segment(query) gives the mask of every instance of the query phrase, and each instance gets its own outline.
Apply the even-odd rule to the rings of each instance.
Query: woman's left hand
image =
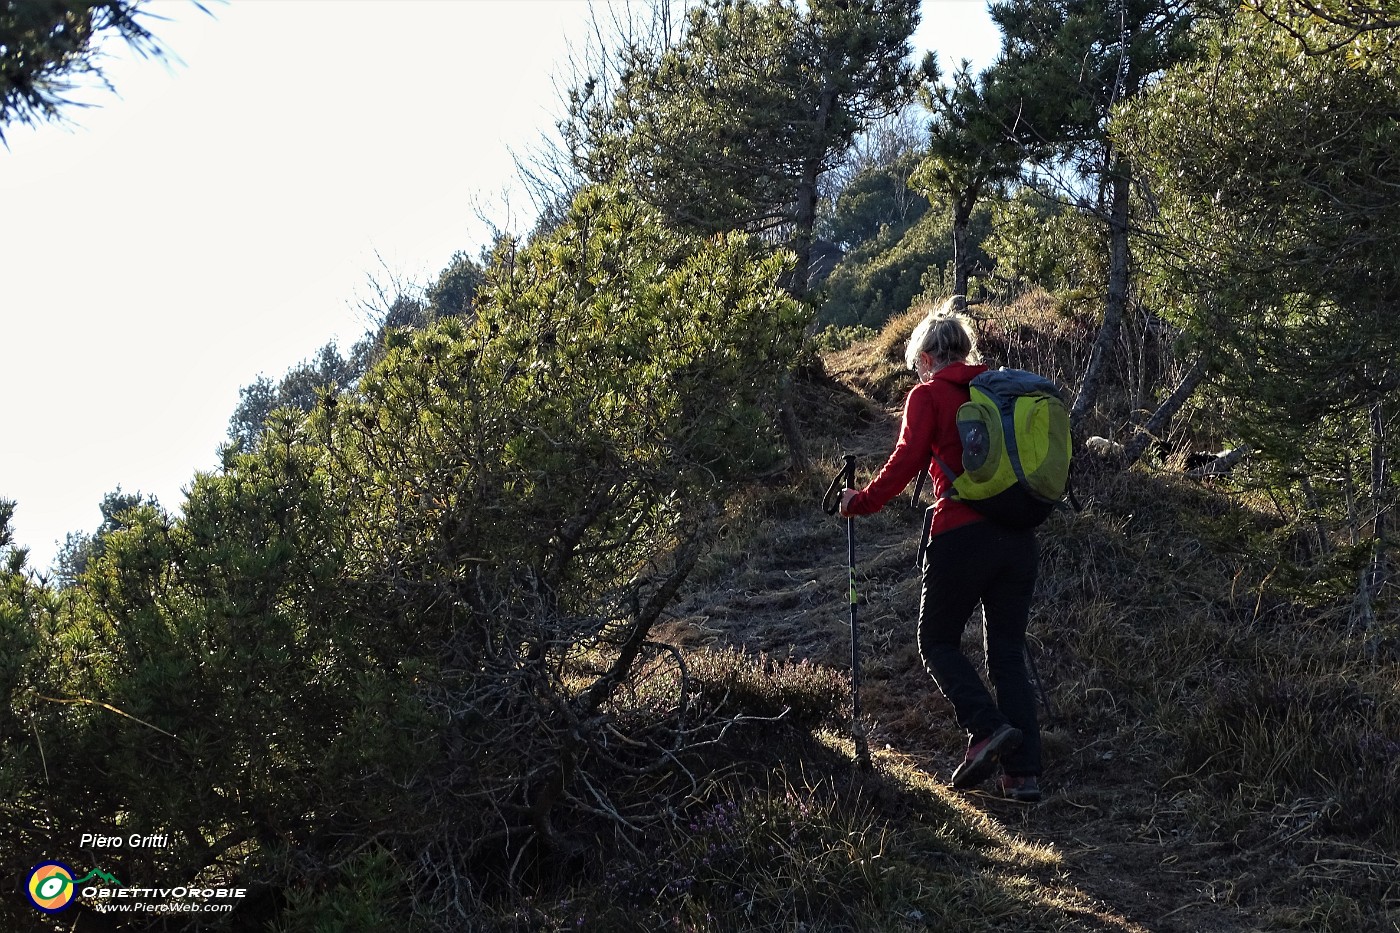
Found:
[[[850,503],[858,491],[853,489],[845,489],[842,494],[841,503],[839,509],[839,515],[844,518],[849,518],[853,517],[847,510]]]

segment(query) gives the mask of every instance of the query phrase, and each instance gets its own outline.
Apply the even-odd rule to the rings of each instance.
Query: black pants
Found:
[[[1009,530],[986,520],[934,536],[927,545],[918,630],[918,647],[926,668],[954,707],[957,721],[975,740],[981,740],[1007,722],[1023,733],[1021,748],[1002,757],[1002,768],[1010,775],[1039,775],[1041,769],[1040,740],[1035,698],[1024,660],[1025,634],[1037,576],[1039,549],[1034,532]],[[985,611],[985,647],[989,676],[995,692],[995,700],[960,646],[965,626],[980,599]]]

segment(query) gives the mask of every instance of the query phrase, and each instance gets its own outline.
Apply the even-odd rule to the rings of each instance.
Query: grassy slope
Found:
[[[1202,487],[1168,470],[1136,469],[1124,474],[1091,465],[1077,480],[1088,509],[1054,516],[1043,530],[1042,593],[1031,629],[1057,721],[1046,730],[1047,801],[1031,808],[945,788],[963,740],[914,651],[916,511],[896,506],[858,524],[865,712],[875,724],[876,775],[853,777],[841,750],[769,763],[789,798],[794,786],[826,788],[820,823],[879,836],[879,870],[840,901],[863,906],[824,917],[819,908],[755,915],[755,928],[797,929],[798,918],[829,929],[1089,930],[1216,931],[1400,929],[1400,866],[1395,849],[1400,760],[1396,653],[1388,647],[1395,617],[1366,635],[1348,630],[1347,607],[1279,587],[1278,523],[1226,486]],[[729,535],[698,574],[666,635],[692,648],[728,646],[845,669],[848,661],[844,526],[818,512],[816,480],[807,488],[756,490],[734,505]],[[898,326],[874,343],[831,355],[807,387],[808,429],[832,474],[843,449],[859,454],[863,477],[879,466],[894,437],[900,398],[908,383],[889,357],[901,340]],[[850,869],[840,856],[807,864],[812,852],[795,850],[783,856],[811,875]],[[746,878],[746,885],[780,902],[787,874]],[[732,915],[684,922],[678,915],[674,928],[745,928]],[[1007,324],[998,350],[1012,358],[1027,329]],[[1074,351],[1075,336],[1068,324],[1049,337]],[[773,798],[747,784],[751,801]],[[843,837],[832,829],[818,848]]]

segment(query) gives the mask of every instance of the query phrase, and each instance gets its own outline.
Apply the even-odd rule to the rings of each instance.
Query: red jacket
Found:
[[[873,514],[902,492],[921,469],[928,469],[935,498],[931,534],[936,535],[982,519],[982,515],[966,504],[940,497],[951,482],[931,457],[935,453],[955,474],[961,472],[962,446],[956,427],[956,410],[969,399],[968,383],[976,376],[987,370],[987,366],[954,362],[936,372],[930,380],[912,388],[906,399],[901,430],[897,445],[876,477],[851,499],[846,511],[850,515]]]

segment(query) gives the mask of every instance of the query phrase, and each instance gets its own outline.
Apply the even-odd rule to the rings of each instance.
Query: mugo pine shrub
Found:
[[[341,900],[357,887],[338,873],[372,857],[379,879],[358,917],[397,912],[401,929],[457,928],[491,898],[657,818],[653,799],[635,788],[657,789],[686,741],[686,730],[613,715],[610,701],[650,650],[646,636],[705,544],[711,506],[729,486],[776,460],[770,405],[808,316],[778,285],[786,263],[747,237],[688,238],[665,230],[647,208],[611,191],[587,190],[576,199],[564,224],[520,251],[500,250],[476,301],[477,315],[390,337],[388,353],[351,391],[327,390],[313,414],[276,413],[255,449],[228,453],[220,471],[195,478],[183,516],[135,516],[68,593],[69,611],[3,615],[26,654],[4,668],[12,708],[39,674],[26,657],[53,656],[44,695],[89,701],[67,705],[25,699],[0,736],[7,785],[43,790],[6,798],[0,820],[25,827],[6,863],[15,874],[41,857],[78,857],[77,836],[94,828],[170,835],[168,848],[115,852],[105,870],[148,884],[233,879],[255,892],[238,909],[289,931],[313,922],[319,890]],[[40,809],[37,794],[76,805]]]

